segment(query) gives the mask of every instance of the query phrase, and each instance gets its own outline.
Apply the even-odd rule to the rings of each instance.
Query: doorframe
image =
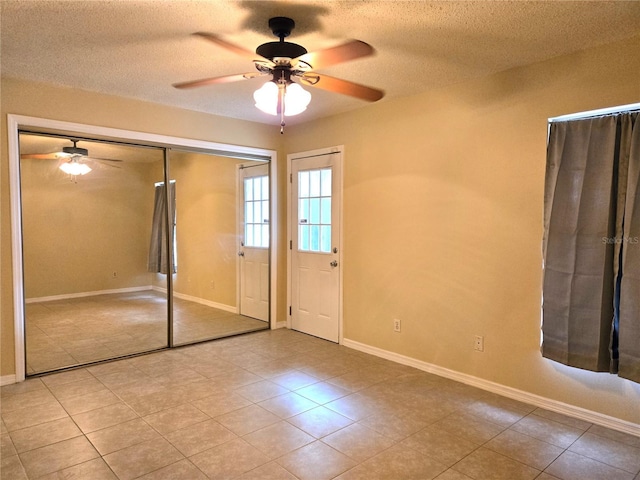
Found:
[[[239,158],[269,160],[270,188],[271,201],[270,208],[271,221],[270,228],[270,307],[269,324],[271,329],[277,328],[277,230],[277,152],[271,149],[243,146],[150,133],[77,123],[13,114],[7,114],[7,123],[11,221],[14,334],[15,382],[24,381],[26,376],[25,359],[24,297],[21,204],[19,143],[19,130],[24,129],[85,135],[98,138],[145,144],[158,147],[188,149],[205,153],[210,153]]]
[[[292,236],[294,233],[293,224],[298,222],[292,216],[292,179],[293,161],[295,160],[332,154],[339,154],[338,168],[340,173],[340,182],[338,186],[340,190],[340,206],[338,246],[338,261],[340,266],[339,273],[338,306],[338,344],[342,345],[344,337],[343,326],[343,283],[344,267],[343,258],[344,231],[343,227],[344,221],[344,144],[335,146],[295,153],[287,155],[287,198],[286,196],[287,214],[286,220],[287,226],[287,241],[288,245],[287,252],[287,316],[286,325],[289,330],[292,326]]]

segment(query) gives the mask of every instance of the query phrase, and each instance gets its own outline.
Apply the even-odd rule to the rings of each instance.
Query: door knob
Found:
[[[338,262],[335,260],[331,262],[330,265],[330,266],[335,267],[339,266],[338,265]]]

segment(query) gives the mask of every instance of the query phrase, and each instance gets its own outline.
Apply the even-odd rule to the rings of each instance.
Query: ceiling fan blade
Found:
[[[34,159],[53,160],[57,160],[61,158],[66,158],[70,155],[62,152],[53,152],[55,153],[41,154],[21,154],[20,157],[22,159]]]
[[[313,86],[317,88],[350,96],[373,102],[379,100],[384,96],[384,92],[381,90],[344,80],[322,74],[318,74],[313,72],[298,76],[303,84]]]
[[[371,55],[375,52],[374,48],[367,43],[357,40],[351,40],[338,46],[314,52],[307,53],[296,58],[295,60],[302,61],[310,65],[314,69],[320,69],[347,61]]]
[[[192,88],[197,87],[214,84],[229,83],[248,79],[263,75],[263,74],[258,72],[254,73],[237,74],[210,78],[184,82],[178,83],[173,84],[173,87],[180,89]]]
[[[124,160],[116,159],[110,159],[106,158],[96,157],[90,156],[92,157],[84,157],[87,159],[92,161],[109,162],[121,162]]]
[[[239,55],[252,59],[258,56],[254,52],[237,45],[229,42],[225,40],[219,36],[215,34],[204,32],[196,32],[192,35],[198,36],[230,51]]]

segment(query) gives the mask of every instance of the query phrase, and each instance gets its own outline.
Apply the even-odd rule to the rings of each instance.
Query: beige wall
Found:
[[[237,283],[236,279],[238,242],[237,203],[236,193],[238,184],[237,164],[246,163],[239,160],[200,154],[177,153],[171,152],[170,177],[176,180],[176,200],[178,271],[174,278],[174,292],[183,294],[229,306],[237,306]]]
[[[281,152],[281,139],[277,127],[215,116],[102,94],[11,79],[2,78],[0,94],[1,120],[0,127],[1,143],[0,160],[0,203],[1,213],[0,236],[1,285],[0,302],[0,376],[6,376],[15,373],[13,317],[13,301],[11,257],[11,232],[8,158],[6,120],[9,113],[92,125],[239,145],[272,149]],[[286,288],[278,292],[278,321],[286,318],[285,308]],[[279,258],[286,258],[285,241],[283,234],[278,248]],[[286,286],[286,272],[283,264],[279,269],[279,280]],[[283,217],[286,207],[283,203],[279,208]]]
[[[121,162],[116,167],[94,163],[92,172],[73,181],[57,168],[59,162],[48,160],[21,160],[22,211],[25,295],[26,299],[151,285],[151,276],[147,271],[147,263],[154,194],[153,182],[147,163]],[[158,152],[158,161],[162,166],[162,153]]]
[[[640,424],[640,385],[606,374],[596,374],[568,368],[541,358],[539,353],[542,213],[547,117],[640,101],[639,60],[640,38],[630,40],[411,97],[379,102],[359,111],[287,128],[284,151],[289,153],[345,144],[344,207],[344,332],[346,338],[537,395]],[[261,126],[86,93],[44,88],[5,81],[2,87],[2,113],[20,113],[80,122],[274,148],[280,140],[271,126]],[[11,307],[6,307],[10,282],[6,177],[6,151],[4,147],[2,174],[2,257],[3,265],[2,374],[13,373],[13,359]],[[485,353],[473,352],[473,335],[485,336]],[[402,334],[392,333],[392,318],[402,319]],[[278,179],[285,185],[285,163],[282,155]],[[284,219],[285,203],[280,202],[279,215]],[[281,288],[286,277],[281,267],[279,278]],[[285,221],[278,228],[283,239]]]
[[[540,357],[541,251],[543,194],[548,117],[640,101],[640,38],[568,56],[412,97],[376,104],[357,112],[289,128],[286,137],[286,152],[298,152],[339,144],[345,144],[344,195],[344,334],[345,338],[538,395],[640,424],[640,385],[606,374],[596,374],[568,368]],[[485,351],[481,354],[473,350],[474,335],[484,335]],[[402,333],[392,333],[393,318],[402,319]]]

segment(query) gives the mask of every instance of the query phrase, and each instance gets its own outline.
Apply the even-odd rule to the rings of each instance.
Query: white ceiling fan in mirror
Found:
[[[90,164],[94,162],[99,162],[106,165],[118,168],[120,168],[112,163],[122,162],[122,160],[96,157],[90,156],[88,149],[80,147],[77,145],[81,140],[70,138],[68,140],[74,145],[70,146],[63,146],[61,150],[45,153],[25,153],[20,155],[21,160],[25,159],[48,160],[56,160],[60,162],[58,168],[65,173],[71,176],[72,179],[78,176],[84,175],[92,171]]]

